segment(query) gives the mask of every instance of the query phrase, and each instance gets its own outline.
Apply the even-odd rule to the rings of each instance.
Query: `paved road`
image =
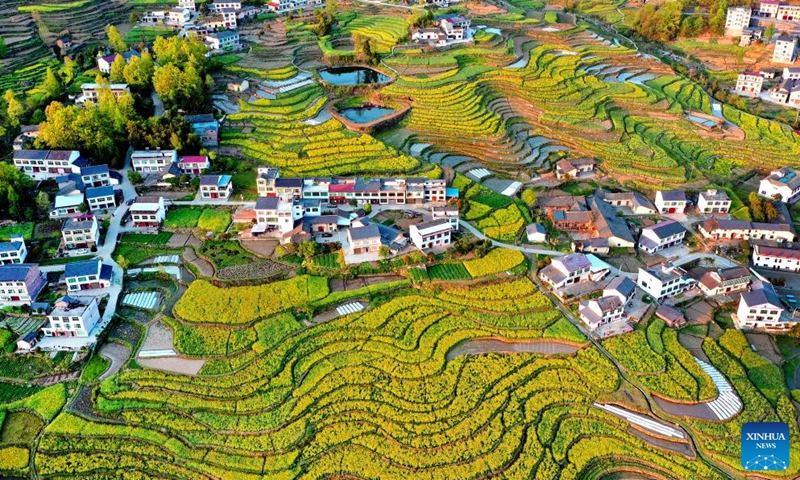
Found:
[[[151,91],[151,98],[153,102],[154,106],[154,117],[158,118],[159,117],[163,116],[165,110],[164,105],[160,98],[155,91]]]

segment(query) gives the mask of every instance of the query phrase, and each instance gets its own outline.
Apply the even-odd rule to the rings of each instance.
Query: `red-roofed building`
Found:
[[[791,272],[800,272],[800,250],[769,246],[765,246],[756,244],[753,248],[753,266]]]
[[[210,169],[210,163],[207,156],[185,156],[180,158],[178,163],[181,173],[196,176],[200,175],[205,170]]]

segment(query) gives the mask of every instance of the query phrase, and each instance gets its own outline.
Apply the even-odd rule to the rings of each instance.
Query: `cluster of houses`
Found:
[[[780,83],[768,90],[768,99],[774,103],[785,105],[796,108],[800,108],[800,68],[796,67],[785,67],[782,72],[782,79]],[[763,91],[765,79],[775,78],[777,72],[766,69],[758,72],[750,71],[746,71],[739,74],[733,92],[740,95],[755,98],[760,97]]]
[[[443,46],[457,42],[461,42],[472,38],[472,33],[470,29],[471,22],[469,18],[461,15],[453,14],[447,14],[434,17],[435,27],[420,28],[411,30],[411,39],[419,43],[437,46]]]
[[[242,1],[217,1],[208,4],[208,15],[201,18],[195,0],[178,0],[178,5],[167,10],[158,10],[149,12],[140,19],[140,23],[147,25],[162,25],[180,28],[183,34],[189,34],[196,35],[203,39],[208,49],[214,52],[219,52],[237,50],[241,47],[239,40],[239,34],[236,30],[240,21],[247,18],[252,18],[262,13],[262,9],[251,5],[242,5]]]

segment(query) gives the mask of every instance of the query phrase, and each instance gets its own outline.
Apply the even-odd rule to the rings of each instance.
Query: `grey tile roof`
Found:
[[[644,230],[651,230],[659,239],[663,239],[682,232],[685,232],[686,230],[679,222],[673,221],[665,221],[646,228]]]
[[[353,227],[349,229],[349,235],[352,240],[362,240],[372,238],[380,237],[380,232],[376,224],[371,224],[361,227]]]

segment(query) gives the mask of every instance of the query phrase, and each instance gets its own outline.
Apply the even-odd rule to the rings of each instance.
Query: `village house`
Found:
[[[163,197],[153,196],[140,196],[135,198],[134,202],[129,208],[134,228],[150,228],[159,227],[166,217],[166,209],[164,204]]]
[[[574,179],[588,176],[594,172],[596,164],[595,160],[590,158],[582,158],[580,159],[563,159],[558,161],[555,168],[556,176],[559,179],[569,178]]]
[[[658,301],[662,301],[680,294],[691,289],[695,286],[696,281],[687,275],[686,271],[678,267],[673,266],[669,264],[661,264],[654,267],[648,268],[639,268],[637,280],[637,285],[648,295]]]
[[[448,40],[462,40],[470,38],[470,34],[469,29],[471,22],[469,18],[461,15],[451,14],[446,14],[435,18],[439,26],[445,34]]]
[[[110,74],[112,64],[117,56],[121,56],[126,64],[130,63],[131,58],[142,56],[137,52],[132,50],[122,53],[117,53],[109,55],[104,56],[98,53],[97,62],[98,69],[101,73],[106,74]]]
[[[662,250],[682,243],[686,233],[686,229],[678,222],[672,221],[664,221],[652,226],[643,228],[639,241],[639,249],[644,251],[651,255]]]
[[[593,271],[592,263],[587,255],[580,253],[573,253],[560,257],[553,258],[552,263],[540,270],[539,276],[545,284],[556,290],[560,289],[564,287],[582,282],[599,281],[607,275],[608,271]]]
[[[537,208],[542,211],[552,220],[553,216],[556,211],[587,211],[587,205],[585,197],[581,196],[568,196],[560,195],[558,196],[543,196],[537,198]]]
[[[303,197],[304,182],[302,179],[286,178],[280,177],[279,170],[276,168],[261,166],[257,170],[257,185],[258,195],[271,197],[278,196],[289,196],[298,200]],[[327,195],[324,199],[327,203]]]
[[[612,193],[604,193],[602,197],[603,201],[615,207],[623,207],[629,209],[633,215],[649,215],[657,213],[653,204],[645,197],[641,193],[629,191],[628,192]]]
[[[623,306],[628,304],[634,297],[636,289],[636,285],[632,280],[627,277],[615,277],[605,286],[602,292],[602,297],[615,297],[619,299]]]
[[[130,94],[130,90],[128,84],[120,83],[114,83],[106,85],[102,85],[95,83],[83,83],[81,87],[82,94],[76,99],[76,103],[83,104],[88,103],[97,104],[100,99],[101,93],[104,89],[110,91],[114,98],[118,99],[124,95]]]
[[[796,36],[781,35],[776,40],[772,58],[772,62],[775,63],[790,64],[794,62],[796,54],[798,40]]]
[[[459,211],[457,206],[453,205],[448,205],[446,206],[433,206],[431,210],[432,220],[446,219],[452,227],[454,231],[459,231]]]
[[[149,11],[144,14],[138,22],[145,25],[149,25],[160,24],[165,23],[167,17],[166,12],[161,10],[155,11]]]
[[[178,0],[178,7],[183,9],[187,9],[191,12],[196,12],[197,10],[195,2],[195,0]]]
[[[752,11],[750,7],[728,7],[726,13],[726,21],[724,33],[725,36],[741,36],[743,30],[749,26],[752,14]]]
[[[131,155],[131,163],[134,170],[141,173],[161,172],[167,170],[171,164],[177,162],[177,151],[173,150],[160,150],[162,149],[150,150],[146,150],[134,151]]]
[[[100,210],[111,210],[116,207],[115,194],[114,188],[109,185],[108,186],[94,187],[86,188],[85,195],[90,211],[92,212]]]
[[[740,329],[756,329],[770,331],[784,331],[790,329],[795,322],[787,321],[781,318],[785,310],[771,284],[763,282],[756,282],[750,290],[741,294],[736,314],[732,316],[735,326]]]
[[[773,171],[766,177],[761,180],[759,184],[759,195],[771,199],[776,199],[786,203],[793,203],[800,198],[800,172],[793,168],[789,167],[784,167]]]
[[[50,179],[54,179],[59,176],[67,175],[71,173],[78,173],[83,162],[79,151],[46,150],[24,150],[14,150],[13,157],[14,166],[33,179],[38,181]]]
[[[99,228],[97,220],[94,215],[86,215],[71,218],[65,221],[61,231],[62,235],[62,245],[64,250],[86,249],[90,249],[97,246],[99,239]]]
[[[736,267],[725,268],[707,272],[702,275],[698,283],[701,291],[707,296],[725,295],[747,289],[750,282],[751,275],[748,269],[742,266],[734,266]]]
[[[242,1],[215,1],[212,3],[208,4],[209,11],[214,13],[218,13],[225,9],[241,10],[242,6]]]
[[[262,10],[252,5],[244,5],[241,10],[237,12],[237,19],[242,20],[250,18],[256,18],[260,14]]]
[[[579,314],[581,319],[587,326],[590,331],[595,331],[599,326],[606,325],[624,319],[624,305],[617,296],[604,296],[603,297],[589,300],[581,301],[579,305]]]
[[[610,253],[609,238],[596,237],[598,238],[592,238],[580,240],[573,240],[571,243],[571,248],[573,252],[590,253],[602,255],[606,255]]]
[[[70,215],[77,214],[84,208],[84,193],[77,187],[75,182],[70,181],[67,185],[59,189],[55,196],[54,202],[49,212],[50,218],[54,219]]]
[[[71,34],[68,33],[61,36],[56,40],[55,44],[62,56],[66,55],[68,51],[72,48],[74,44],[72,39]]]
[[[698,231],[706,238],[717,240],[765,240],[786,241],[794,241],[795,235],[789,224],[758,223],[740,220],[730,220],[711,218],[701,223],[698,227]]]
[[[770,98],[775,102],[788,105],[794,107],[800,107],[800,80],[794,79],[784,79],[779,86],[770,90],[769,93]]]
[[[318,234],[327,233],[334,233],[338,231],[340,217],[337,215],[321,215],[317,216],[312,216],[304,219],[309,232]]]
[[[97,297],[80,298],[65,296],[56,301],[53,309],[47,317],[48,323],[41,329],[45,337],[88,337],[91,331],[100,320],[99,306]]]
[[[743,29],[740,39],[739,46],[742,47],[747,47],[751,45],[754,41],[758,40],[762,40],[765,30],[763,27],[749,27]]]
[[[771,18],[776,18],[778,10],[780,5],[780,1],[776,0],[762,0],[759,5],[757,14],[762,17]]]
[[[0,265],[11,264],[19,264],[24,263],[28,253],[24,238],[22,235],[11,235],[8,242],[0,242]]]
[[[230,30],[224,30],[216,33],[207,34],[205,37],[205,42],[208,49],[212,51],[229,51],[241,49],[240,40],[240,36],[238,32]]]
[[[790,79],[795,80],[800,79],[800,67],[784,67],[782,77],[784,79]]]
[[[44,288],[47,282],[45,277],[36,264],[9,264],[0,266],[0,307],[30,305]]]
[[[250,85],[248,79],[237,79],[227,84],[227,88],[229,91],[241,93],[248,91]]]
[[[293,199],[284,196],[280,197],[258,197],[255,208],[256,214],[256,222],[259,227],[259,231],[271,232],[276,231],[282,235],[288,233],[294,228],[293,207]]]
[[[111,178],[108,165],[97,165],[93,166],[81,167],[79,171],[80,184],[85,188],[107,186],[111,185]]]
[[[755,244],[753,247],[752,258],[755,267],[792,272],[800,272],[800,250]]]
[[[22,150],[30,149],[33,145],[34,140],[39,136],[41,129],[40,125],[26,125],[20,127],[20,133],[13,141],[12,147],[15,152]]]
[[[595,195],[590,198],[589,205],[593,214],[595,233],[596,238],[606,239],[609,247],[618,248],[633,248],[635,245],[635,241],[628,226],[624,218],[617,216],[616,211],[608,204]]]
[[[547,230],[542,224],[538,223],[534,223],[526,226],[526,235],[528,242],[535,243],[547,243]]]
[[[221,16],[225,28],[229,28],[234,29],[238,27],[238,22],[237,11],[232,8],[223,8],[216,14]]]
[[[566,211],[558,210],[553,212],[552,220],[554,229],[571,233],[589,233],[594,231],[594,218],[592,212],[586,211]]]
[[[178,162],[178,166],[181,173],[186,175],[197,176],[201,175],[205,170],[210,169],[210,163],[207,156],[182,156]]]
[[[185,8],[177,7],[173,7],[167,12],[166,23],[170,25],[182,26],[188,23],[192,20],[192,13],[189,9]]]
[[[111,286],[113,271],[111,265],[104,265],[101,259],[96,258],[84,261],[69,263],[65,266],[64,277],[68,291],[72,293],[87,290],[105,289]]]
[[[189,115],[185,116],[186,122],[190,124],[195,134],[199,136],[203,146],[218,146],[219,142],[219,121],[211,114],[200,114],[196,115]]]
[[[686,323],[686,319],[682,312],[676,308],[668,305],[660,305],[655,312],[655,316],[665,322],[668,327],[675,328],[682,328]]]
[[[687,203],[687,200],[685,192],[677,190],[670,191],[656,191],[655,205],[658,212],[664,214],[684,214]]]
[[[17,339],[16,344],[16,352],[28,352],[32,350],[37,345],[38,341],[38,335],[36,331],[31,331],[22,336]]]
[[[220,200],[227,201],[230,197],[233,191],[232,178],[230,175],[204,175],[200,177],[200,200]]]
[[[764,78],[757,72],[746,71],[739,74],[737,80],[736,85],[733,91],[738,94],[750,97],[758,97],[762,91]]]
[[[354,255],[373,253],[378,253],[382,244],[380,232],[376,224],[370,224],[359,227],[352,227],[347,230],[347,237],[349,254]]]
[[[732,202],[725,191],[713,189],[710,189],[699,193],[697,205],[698,210],[702,213],[728,213],[730,209]]]
[[[447,44],[447,37],[445,32],[440,27],[429,27],[427,28],[423,28],[413,29],[411,32],[411,39],[419,43],[425,43],[437,46],[443,46]]]
[[[421,250],[425,250],[438,247],[444,247],[450,245],[453,228],[447,219],[439,219],[412,225],[409,228],[409,237],[414,246]]]

